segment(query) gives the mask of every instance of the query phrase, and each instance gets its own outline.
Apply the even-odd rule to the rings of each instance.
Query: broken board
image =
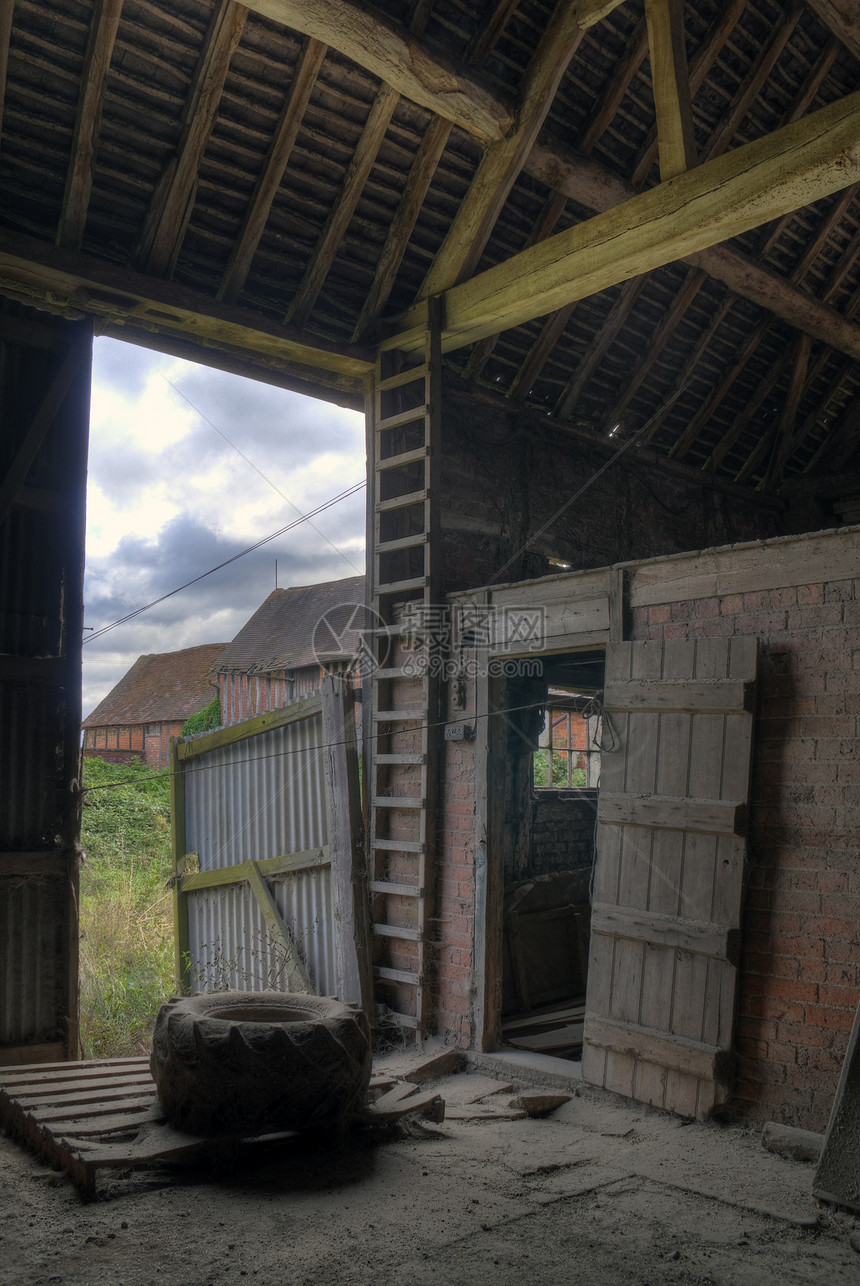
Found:
[[[95,1195],[97,1172],[109,1169],[130,1170],[158,1162],[204,1160],[296,1138],[296,1131],[281,1131],[240,1139],[198,1136],[180,1132],[166,1123],[160,1108],[146,1055],[134,1058],[27,1065],[0,1069],[0,1124],[57,1169],[65,1170],[86,1197]],[[444,1119],[444,1101],[437,1093],[418,1093],[417,1085],[400,1086],[365,1104],[356,1117],[358,1125],[387,1126],[406,1116],[422,1116],[438,1123]]]

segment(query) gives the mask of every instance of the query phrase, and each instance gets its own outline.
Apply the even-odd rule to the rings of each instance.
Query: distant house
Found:
[[[364,603],[365,577],[359,576],[322,584],[274,590],[229,645],[221,652],[213,669],[212,680],[217,681],[223,724],[231,724],[290,703],[318,690],[324,673],[322,660],[330,670],[345,669],[355,662],[359,641],[356,631],[350,628],[357,609]]]
[[[210,675],[211,668],[225,648],[225,643],[210,643],[169,653],[142,655],[83,723],[84,736],[83,751],[85,756],[100,757],[114,763],[125,763],[139,760],[154,768],[167,767],[170,737],[179,735],[186,719],[212,702],[216,694]]]

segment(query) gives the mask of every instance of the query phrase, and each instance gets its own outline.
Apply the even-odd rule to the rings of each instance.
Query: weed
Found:
[[[166,773],[155,778],[145,765],[114,765],[95,758],[84,759],[84,785],[89,788],[119,781],[123,784],[93,791],[85,797],[82,826],[84,861],[81,874],[81,1046],[85,1057],[113,1057],[143,1052],[148,1046],[152,1025],[160,1004],[174,992],[172,899],[167,884],[172,871],[170,849],[169,778]]]

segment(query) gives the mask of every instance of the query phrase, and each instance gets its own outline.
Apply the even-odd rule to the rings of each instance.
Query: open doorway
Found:
[[[492,704],[508,713],[494,722],[496,772],[490,799],[491,814],[499,818],[491,859],[502,882],[500,1033],[502,1044],[568,1059],[581,1058],[590,929],[590,888],[593,868],[602,727],[603,651],[593,650],[545,658],[540,677],[507,678]]]

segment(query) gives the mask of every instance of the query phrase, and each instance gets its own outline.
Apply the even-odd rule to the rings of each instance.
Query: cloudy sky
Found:
[[[364,426],[358,413],[102,337],[95,341],[88,488],[85,624],[95,631],[200,575],[364,479]],[[200,643],[230,641],[274,587],[276,558],[280,588],[351,576],[364,571],[364,489],[311,520],[84,646],[83,709],[86,717],[140,654],[175,650]]]

